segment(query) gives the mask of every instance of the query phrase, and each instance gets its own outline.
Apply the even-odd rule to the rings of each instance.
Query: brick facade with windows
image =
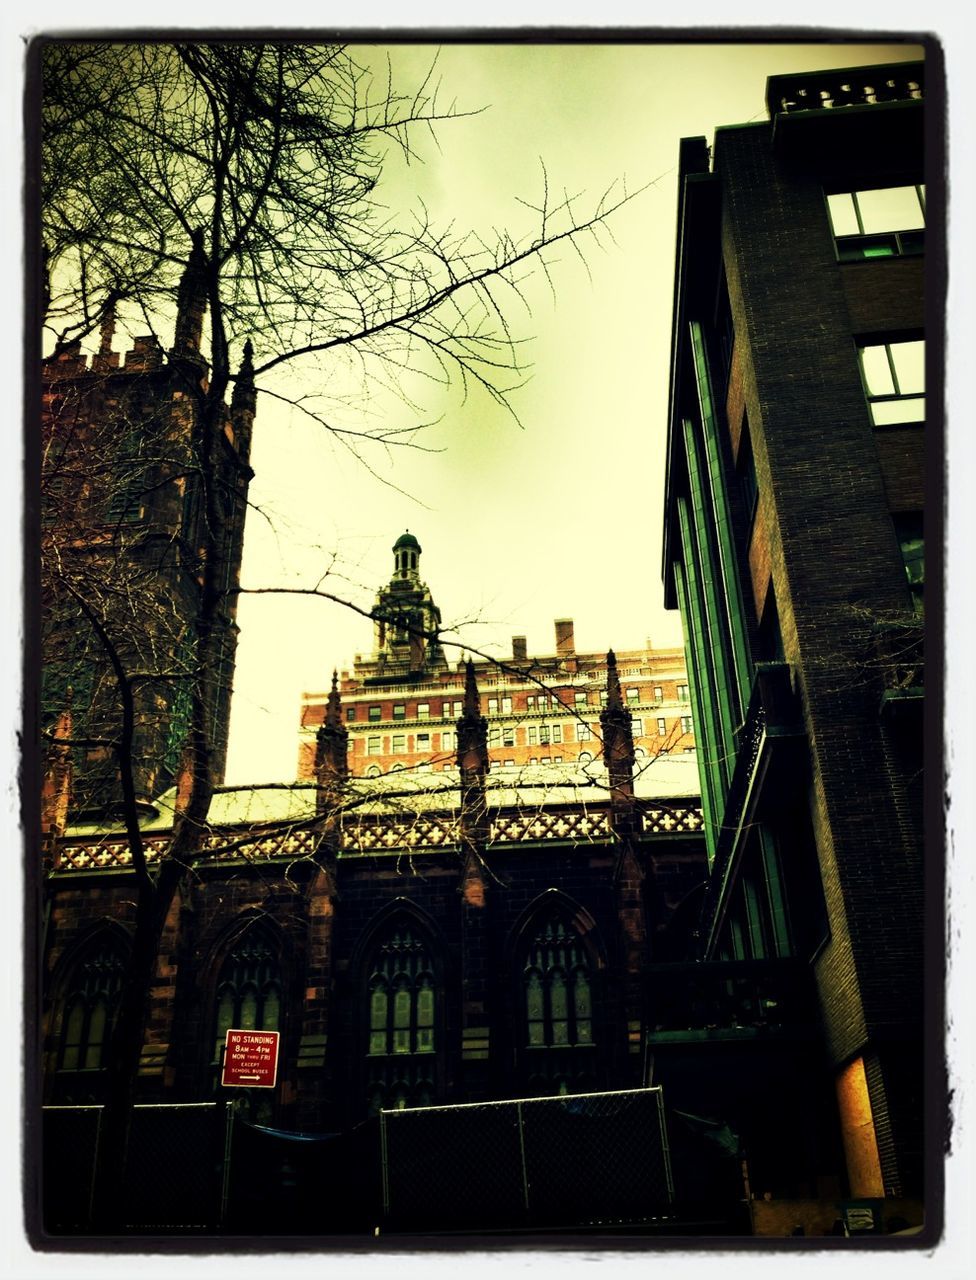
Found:
[[[815,984],[824,1031],[824,1079],[833,1079],[851,1195],[922,1194],[923,929],[921,792],[924,438],[939,429],[938,416],[925,412],[924,288],[936,288],[930,260],[940,238],[922,239],[926,167],[937,173],[937,157],[922,153],[922,64],[770,79],[768,122],[720,129],[710,156],[703,138],[682,144],[664,569],[667,602],[681,609],[687,635],[712,873],[703,921],[703,959],[717,962],[791,954],[807,966]],[[864,1116],[873,1135],[865,1156]]]
[[[440,616],[425,584],[419,579],[420,544],[408,532],[394,545],[394,574],[390,584],[378,593],[376,611],[381,616],[396,612],[404,631],[398,651],[392,646],[389,628],[376,627],[376,647],[368,658],[357,655],[352,671],[342,671],[339,682],[349,736],[349,769],[354,776],[378,776],[401,770],[437,772],[452,768],[456,746],[455,725],[464,695],[464,662],[448,662],[435,636]],[[572,619],[555,620],[555,653],[529,656],[524,636],[513,638],[511,655],[498,661],[475,660],[482,712],[489,720],[489,758],[494,768],[513,769],[536,766],[593,764],[598,768],[602,751],[600,713],[606,698],[607,654],[576,652]],[[638,768],[650,768],[658,754],[691,753],[696,747],[682,650],[646,648],[616,653],[625,703],[630,711]],[[304,696],[301,711],[298,777],[307,780],[314,774],[315,735],[325,716],[327,694],[311,692]],[[410,569],[400,568],[405,548],[414,557]],[[407,592],[403,589],[401,573],[412,575]],[[412,658],[406,636],[416,636]]]

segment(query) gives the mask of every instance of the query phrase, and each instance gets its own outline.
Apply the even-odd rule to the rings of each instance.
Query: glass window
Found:
[[[586,742],[591,740],[591,734],[589,725],[585,723],[579,722],[576,727],[576,737],[578,742]]]
[[[639,736],[643,734],[643,723],[641,717],[631,717],[631,723],[632,735]]]
[[[113,938],[103,937],[87,950],[75,967],[70,988],[64,1002],[58,1065],[61,1071],[100,1070],[106,1065],[105,1056],[123,982],[125,968],[120,944]]]
[[[677,687],[677,696],[679,700],[687,700],[689,695],[689,686],[686,684],[679,684]]]
[[[429,947],[410,923],[399,923],[389,930],[376,947],[368,970],[366,998],[367,1104],[372,1113],[384,1108],[429,1105],[434,1095],[434,1073],[432,1061],[440,1039],[437,1023],[437,1005],[432,956]]]
[[[352,722],[356,720],[356,706],[349,706],[346,711],[346,717],[348,722]]]
[[[262,1030],[278,1030],[281,1009],[281,981],[277,948],[267,930],[260,925],[253,925],[246,930],[238,943],[233,946],[221,969],[217,985],[216,1020],[213,1062],[222,1063],[227,1029]]]
[[[843,261],[921,253],[924,247],[925,205],[925,189],[923,185],[906,186],[827,194],[828,212],[839,258]]]
[[[550,741],[549,728],[547,725],[539,725],[539,745],[548,745]]]
[[[489,728],[488,743],[489,747],[497,747],[501,745],[501,731],[500,727],[493,727]]]
[[[638,688],[626,688],[626,701],[629,703],[637,703],[640,699],[640,692]]]
[[[663,686],[654,686],[654,697],[655,701],[663,701]]]
[[[528,745],[536,745],[538,741],[538,726],[534,725],[530,725],[528,728]]]
[[[536,699],[534,695],[528,695],[527,697],[526,704],[527,710],[535,710]]]
[[[367,738],[367,755],[377,755],[381,754],[382,739],[378,736],[371,736]]]
[[[417,718],[420,720],[427,720],[430,716],[430,708],[429,703],[418,703],[417,710]]]
[[[416,751],[429,751],[431,743],[431,736],[429,732],[421,732],[416,734]]]
[[[454,748],[454,731],[446,730],[441,732],[441,746],[442,750],[449,750]]]
[[[372,705],[368,709],[368,720],[371,722],[377,722],[381,720],[381,714],[382,710],[381,706]]]
[[[406,708],[405,704],[393,704],[393,720],[402,720],[406,718]]]
[[[582,707],[587,705],[587,695],[585,691],[576,691],[574,695],[574,704],[577,708]]]
[[[667,730],[666,719],[660,716],[657,720],[657,733],[660,738],[666,736]]]
[[[559,724],[554,724],[551,729],[551,740],[554,744],[562,742],[562,726]]]
[[[894,522],[908,582],[917,606],[921,605],[924,589],[924,533],[922,512],[895,515]]]
[[[392,750],[393,754],[403,754],[406,748],[406,736],[403,734],[394,734],[392,737]]]
[[[487,714],[490,716],[497,715],[498,711],[498,701],[497,697],[489,697],[487,704]]]
[[[692,720],[691,716],[686,715],[681,717],[681,728],[683,733],[691,733],[693,728]]]
[[[874,425],[923,422],[925,413],[924,340],[912,340],[902,342],[864,345],[859,348],[859,354],[862,377]]]
[[[513,709],[511,696],[503,696],[501,700],[501,708],[502,714],[511,714]]]
[[[576,1046],[590,1046],[594,1043],[592,981],[589,961],[581,940],[575,929],[559,916],[553,915],[545,919],[534,931],[524,956],[522,977],[524,1030],[523,1042],[530,1049],[558,1048],[569,1050]],[[567,1063],[560,1063],[561,1069],[566,1070]]]
[[[515,746],[515,732],[514,727],[505,727],[502,731],[502,746]]]

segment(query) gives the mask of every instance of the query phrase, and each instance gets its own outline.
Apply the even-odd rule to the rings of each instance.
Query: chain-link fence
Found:
[[[667,1214],[673,1195],[661,1089],[657,1088],[385,1112],[381,1116],[384,1217],[388,1229],[411,1231],[599,1226],[651,1222]]]
[[[51,1235],[67,1235],[85,1232],[91,1226],[94,1174],[102,1110],[102,1106],[50,1106],[43,1109],[42,1139],[42,1186],[43,1206],[42,1219],[45,1231]]]
[[[382,1231],[506,1230],[613,1226],[656,1222],[668,1217],[674,1196],[661,1089],[648,1089],[389,1111],[343,1135],[299,1135],[248,1124],[216,1104],[137,1105],[132,1115],[121,1202],[115,1219],[121,1231],[147,1235],[179,1232],[244,1234],[361,1235]],[[49,1235],[84,1234],[92,1229],[92,1196],[101,1107],[49,1107],[44,1109],[44,1223]]]
[[[213,1230],[219,1224],[224,1143],[224,1109],[216,1103],[136,1105],[133,1110],[127,1152],[123,1207],[125,1228],[132,1230]]]
[[[224,1111],[215,1103],[194,1104],[146,1104],[133,1107],[120,1203],[111,1218],[118,1229],[147,1234],[174,1231],[212,1231],[220,1222],[224,1139]],[[43,1224],[50,1235],[83,1234],[92,1229],[94,1177],[102,1115],[102,1106],[56,1106],[43,1108]]]

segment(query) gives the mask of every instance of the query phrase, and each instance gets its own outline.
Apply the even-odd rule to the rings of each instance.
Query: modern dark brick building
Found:
[[[926,433],[939,432],[938,368],[924,347],[927,291],[938,291],[939,244],[925,246],[926,168],[938,174],[938,148],[924,150],[924,66],[914,63],[770,78],[767,88],[768,121],[719,129],[710,151],[704,138],[685,139],[681,149],[663,574],[667,603],[682,610],[711,870],[702,919],[703,962],[790,960],[812,979],[820,1096],[845,1153],[842,1192],[862,1197],[922,1196],[925,1097],[938,1095],[939,1077],[924,1068],[923,982],[930,962],[923,946],[923,456]],[[827,1175],[829,1143],[817,1158]]]

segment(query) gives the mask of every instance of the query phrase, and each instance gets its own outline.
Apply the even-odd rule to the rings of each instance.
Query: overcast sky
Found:
[[[442,101],[482,113],[441,126],[436,145],[420,139],[421,162],[405,167],[393,156],[382,193],[393,209],[423,198],[435,223],[530,232],[534,222],[522,201],[538,203],[544,161],[550,191],[585,192],[580,209],[614,185],[649,189],[613,218],[603,246],[586,246],[587,267],[568,249],[556,255],[555,298],[541,276],[527,285],[528,309],[514,301],[507,316],[518,337],[530,341],[531,379],[512,397],[518,423],[483,396],[429,389],[419,416],[436,423],[420,437],[429,451],[370,452],[368,469],[311,423],[259,397],[250,498],[271,520],[251,514],[245,543],[244,586],[313,585],[328,571],[323,586],[368,609],[377,588],[391,576],[393,541],[408,527],[423,545],[421,568],[445,619],[471,647],[505,656],[513,634],[526,634],[530,653],[553,651],[553,618],[573,617],[580,650],[681,644],[679,619],[661,608],[661,533],[678,150],[681,137],[713,134],[716,126],[762,120],[767,75],[907,59],[922,53],[911,45],[629,44],[391,46],[357,51],[384,74],[388,55],[395,85],[405,90],[421,82],[436,54]],[[371,624],[355,613],[317,600],[244,595],[239,612],[240,635],[227,781],[290,780],[296,768],[298,711],[302,690],[319,688],[371,646]],[[390,404],[390,419],[410,421],[404,407]]]

